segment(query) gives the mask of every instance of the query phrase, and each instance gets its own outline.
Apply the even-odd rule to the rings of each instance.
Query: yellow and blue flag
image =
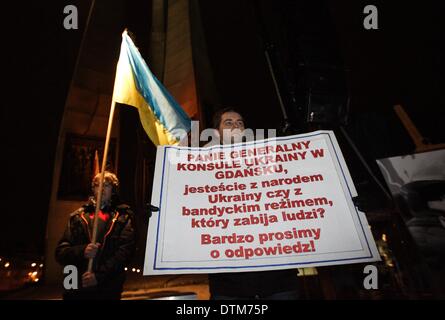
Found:
[[[149,137],[155,145],[171,145],[179,143],[180,139],[184,138],[190,130],[191,124],[189,117],[161,83],[152,73],[143,59],[141,55],[125,30],[122,35],[122,41],[120,55],[117,67],[113,96],[113,101],[129,105],[137,108],[139,113],[140,119],[143,127]]]

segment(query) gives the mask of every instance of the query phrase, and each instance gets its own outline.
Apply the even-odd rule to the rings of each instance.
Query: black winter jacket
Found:
[[[236,297],[246,299],[252,299],[257,297],[261,298],[269,296],[277,293],[291,291],[299,291],[299,281],[297,277],[298,271],[295,269],[291,269],[287,270],[278,270],[251,272],[225,273],[209,274],[209,289],[212,297],[219,296],[223,296]]]

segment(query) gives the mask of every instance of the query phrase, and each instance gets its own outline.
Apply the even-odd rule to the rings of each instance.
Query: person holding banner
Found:
[[[65,231],[57,246],[55,254],[57,260],[62,266],[73,265],[78,269],[77,277],[78,289],[65,289],[63,296],[64,300],[81,299],[111,299],[116,300],[120,299],[125,279],[124,268],[133,256],[135,249],[135,231],[133,225],[133,214],[128,205],[122,204],[118,196],[118,188],[119,182],[115,174],[105,171],[104,176],[103,189],[100,209],[98,216],[97,243],[91,243],[91,237],[97,197],[99,187],[100,173],[93,178],[92,185],[95,196],[90,198],[89,202],[71,214]],[[94,259],[92,272],[87,271],[88,259]]]
[[[209,274],[209,290],[211,295],[210,299],[215,300],[242,300],[253,299],[276,300],[295,300],[299,298],[297,271],[296,269],[290,269],[286,270],[263,271],[253,272],[223,273]],[[219,141],[211,140],[205,147],[221,143],[228,144],[242,142],[245,125],[244,118],[236,109],[228,107],[222,109],[216,113],[213,118],[213,126],[217,131],[220,139]]]

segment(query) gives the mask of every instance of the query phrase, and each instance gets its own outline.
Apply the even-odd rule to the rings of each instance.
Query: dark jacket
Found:
[[[93,269],[98,283],[96,287],[84,288],[81,287],[81,278],[83,273],[87,271],[88,261],[84,256],[85,247],[91,242],[91,227],[93,224],[93,215],[95,208],[91,205],[85,205],[71,214],[67,226],[63,235],[59,242],[55,253],[56,259],[62,266],[71,265],[75,265],[78,270],[78,290],[66,290],[64,294],[64,299],[88,299],[92,298],[101,299],[119,299],[123,289],[123,284],[125,280],[125,273],[124,268],[131,259],[135,250],[135,233],[133,225],[133,213],[127,205],[120,205],[102,210],[108,212],[110,219],[103,223],[102,228],[102,232],[98,233],[97,242],[102,243],[94,260]]]
[[[294,291],[298,291],[299,283],[297,276],[298,272],[295,268],[288,270],[279,270],[267,271],[249,272],[229,273],[209,274],[209,289],[212,297],[222,296],[251,299],[258,298],[266,298],[271,295],[283,292]]]

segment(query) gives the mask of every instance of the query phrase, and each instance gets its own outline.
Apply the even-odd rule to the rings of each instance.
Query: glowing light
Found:
[[[387,237],[386,234],[382,234],[382,239],[385,243],[387,241]]]
[[[39,280],[39,278],[36,278],[35,277],[34,282],[38,282]]]
[[[135,272],[137,270],[134,268],[133,267],[132,272]]]
[[[37,272],[36,271],[32,273],[32,275],[33,277],[37,275]]]
[[[30,278],[32,276],[32,272],[29,272],[28,275]]]
[[[311,276],[318,275],[318,272],[316,268],[314,267],[309,267],[305,268],[298,268],[298,272],[299,271],[297,276]]]
[[[8,263],[7,261],[4,266],[6,268],[8,268],[10,265],[9,261]]]
[[[142,270],[138,269],[136,271],[137,273],[141,273],[139,272]]]
[[[40,268],[44,268],[42,267],[45,265],[41,264],[39,266]]]
[[[126,271],[129,269],[126,267],[123,269]]]
[[[31,267],[35,267],[36,265],[36,263],[33,263],[32,262]]]

